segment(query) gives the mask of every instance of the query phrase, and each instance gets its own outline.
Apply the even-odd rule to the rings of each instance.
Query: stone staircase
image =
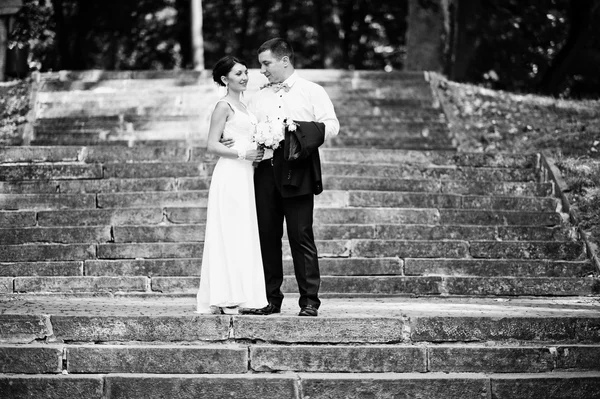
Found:
[[[202,75],[190,73],[92,72],[48,74],[38,83],[34,146],[0,148],[0,293],[0,397],[171,398],[600,398],[600,311],[598,270],[562,210],[548,161],[538,154],[515,155],[458,153],[424,74],[323,71],[301,71],[302,75],[323,84],[332,97],[343,129],[322,151],[325,192],[316,198],[315,231],[321,260],[323,304],[319,318],[297,318],[294,276],[287,246],[284,308],[281,316],[208,316],[194,314],[195,294],[198,286],[208,186],[215,159],[203,152],[207,113],[218,94]],[[261,80],[252,72],[253,91]]]

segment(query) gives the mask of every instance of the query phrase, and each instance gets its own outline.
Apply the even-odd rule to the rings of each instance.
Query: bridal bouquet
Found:
[[[294,131],[297,125],[291,119],[287,118],[282,121],[278,120],[272,120],[268,118],[266,120],[255,125],[255,132],[253,138],[253,142],[255,142],[260,149],[276,149],[280,146],[280,142],[284,140],[286,126],[289,130]]]

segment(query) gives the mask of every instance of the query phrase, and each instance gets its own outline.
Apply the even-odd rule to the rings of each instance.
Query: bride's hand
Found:
[[[255,149],[257,150],[250,150],[246,151],[245,159],[254,162],[260,162],[262,159],[264,154],[264,150],[260,149]]]

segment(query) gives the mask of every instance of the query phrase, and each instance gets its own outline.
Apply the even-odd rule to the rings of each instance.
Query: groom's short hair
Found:
[[[260,54],[266,51],[271,51],[272,54],[279,59],[283,58],[284,56],[288,57],[293,66],[294,60],[294,52],[292,46],[288,42],[283,39],[279,38],[274,38],[269,40],[268,40],[261,45],[256,53]]]

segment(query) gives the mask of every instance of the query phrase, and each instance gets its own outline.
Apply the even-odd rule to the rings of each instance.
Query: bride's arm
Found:
[[[215,154],[221,157],[233,159],[243,158],[249,161],[258,161],[262,160],[263,150],[257,150],[239,151],[229,147],[220,141],[224,130],[226,121],[234,113],[226,102],[218,102],[211,117],[207,143],[207,152],[211,154]]]
[[[219,156],[234,159],[238,158],[239,155],[236,149],[229,148],[220,142],[221,137],[224,130],[226,121],[233,112],[226,102],[218,102],[211,116],[210,124],[207,143],[207,152],[211,154],[215,154]]]

